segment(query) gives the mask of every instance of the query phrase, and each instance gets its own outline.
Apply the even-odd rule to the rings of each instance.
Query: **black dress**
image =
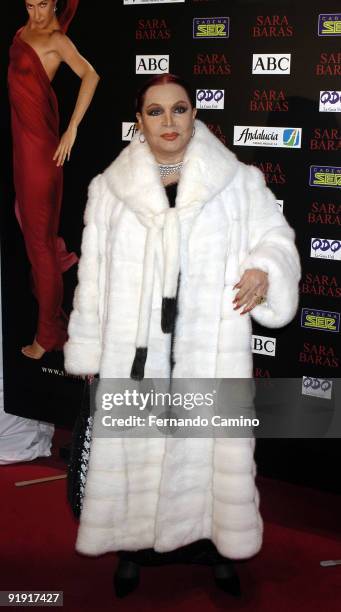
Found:
[[[153,548],[143,549],[136,551],[118,551],[117,553],[120,559],[124,561],[132,561],[143,566],[158,566],[166,564],[181,563],[213,565],[219,563],[226,562],[226,558],[218,552],[213,542],[209,539],[201,539],[171,551],[161,553],[154,550]],[[170,207],[174,207],[177,193],[177,183],[172,183],[165,187]],[[175,325],[176,319],[174,319],[172,328],[171,337],[170,365],[172,371],[175,363],[173,353],[173,349],[175,333]],[[179,277],[176,300],[178,296],[180,283],[180,274]]]

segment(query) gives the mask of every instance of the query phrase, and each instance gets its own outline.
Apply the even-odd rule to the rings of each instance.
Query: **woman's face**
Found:
[[[43,28],[47,27],[53,17],[54,17],[55,13],[56,0],[27,0],[26,3],[26,8],[29,16],[29,20],[31,24],[35,27],[43,29]]]
[[[144,135],[157,161],[161,163],[175,163],[182,160],[186,148],[192,136],[194,120],[197,110],[193,108],[186,92],[180,85],[171,83],[151,87],[146,91],[142,112],[137,114],[139,129]]]

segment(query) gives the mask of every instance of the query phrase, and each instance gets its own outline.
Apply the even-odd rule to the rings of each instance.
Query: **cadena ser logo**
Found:
[[[341,13],[337,13],[335,14],[320,14],[318,18],[318,36],[341,36]]]
[[[229,17],[202,17],[198,18],[193,18],[193,38],[196,39],[208,38],[209,39],[225,39],[229,37]]]
[[[224,109],[225,90],[217,89],[200,89],[196,91],[196,108],[200,109],[219,110]]]
[[[301,315],[301,327],[324,331],[334,332],[338,332],[340,328],[340,313],[321,310],[312,309],[308,308],[302,308]]]
[[[319,378],[307,376],[302,376],[302,387],[301,391],[302,395],[305,395],[317,397],[330,400],[332,396],[333,381],[328,379]]]
[[[310,257],[313,258],[327,259],[333,261],[341,261],[341,240],[334,239],[318,238],[311,238],[311,248]]]
[[[313,165],[315,166],[310,166],[309,185],[313,187],[320,187],[341,188],[341,167],[329,166],[317,166]]]
[[[136,74],[161,74],[169,72],[169,55],[136,55]]]
[[[337,91],[320,91],[320,97],[319,112],[341,112],[341,91]]]
[[[294,148],[301,148],[302,132],[302,128],[263,127],[253,126],[234,126],[234,145],[239,146],[256,146],[271,147]]]

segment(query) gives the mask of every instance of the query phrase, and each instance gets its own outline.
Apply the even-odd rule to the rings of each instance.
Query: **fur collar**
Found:
[[[186,150],[182,172],[178,187],[176,206],[180,214],[186,209],[201,206],[212,199],[216,194],[221,192],[231,181],[235,175],[238,163],[236,156],[223,145],[200,120],[195,120],[195,133]],[[110,191],[141,218],[153,217],[168,210],[169,206],[165,192],[160,177],[157,163],[147,143],[140,144],[137,133],[131,142],[119,155],[105,171],[104,175]]]

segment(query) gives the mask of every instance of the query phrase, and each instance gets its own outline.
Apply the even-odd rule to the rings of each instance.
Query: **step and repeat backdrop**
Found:
[[[205,122],[215,135],[243,161],[263,170],[267,184],[276,196],[279,208],[294,228],[302,262],[301,299],[296,319],[283,329],[270,330],[255,324],[253,330],[254,376],[258,378],[293,377],[300,380],[299,393],[310,399],[323,398],[327,404],[333,399],[335,379],[339,376],[341,357],[340,335],[341,189],[341,10],[338,1],[312,0],[308,2],[240,0],[119,0],[102,4],[99,12],[91,4],[81,0],[69,34],[79,49],[95,66],[102,78],[92,107],[84,121],[71,160],[65,169],[64,197],[60,231],[69,248],[79,253],[87,186],[92,177],[103,170],[136,133],[134,103],[136,91],[151,74],[177,73],[188,81],[195,95],[199,118]],[[3,188],[6,205],[3,244],[3,302],[6,411],[56,422],[72,423],[79,409],[83,381],[65,374],[61,352],[48,353],[39,361],[34,362],[20,355],[20,347],[33,339],[36,305],[29,286],[29,267],[21,234],[14,217],[9,108],[1,119],[4,127],[7,165]],[[59,99],[62,122],[66,123],[73,106],[78,84],[67,68],[63,68],[53,84]],[[4,28],[4,44],[8,43],[25,19],[24,3],[14,9]],[[65,289],[64,307],[69,313],[76,281],[75,265],[64,277]],[[4,85],[6,64],[2,68]],[[8,57],[8,48],[2,55]]]

